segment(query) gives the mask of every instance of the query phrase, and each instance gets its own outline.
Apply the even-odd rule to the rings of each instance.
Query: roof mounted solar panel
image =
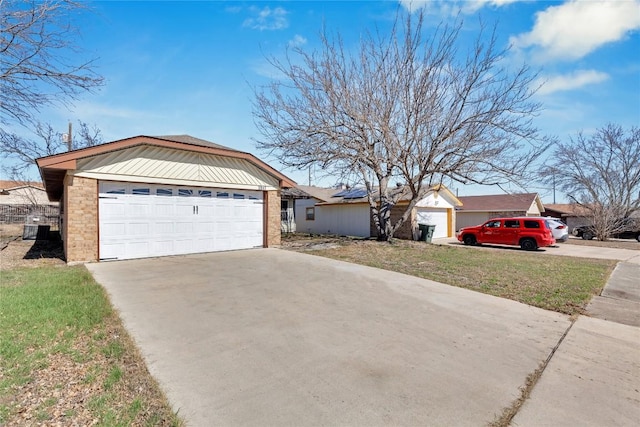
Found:
[[[358,188],[354,188],[345,193],[342,197],[345,199],[357,199],[362,198],[367,196],[367,191],[364,189]]]

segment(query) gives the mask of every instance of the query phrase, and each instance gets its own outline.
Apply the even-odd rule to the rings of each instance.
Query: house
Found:
[[[23,224],[30,223],[44,225],[57,228],[58,224],[58,203],[49,202],[46,192],[41,182],[23,181],[3,181],[0,181],[0,224]]]
[[[296,197],[294,214],[297,232],[344,235],[363,237],[373,237],[377,234],[375,225],[372,221],[371,212],[366,190],[355,188],[323,188],[299,185],[296,188],[304,193],[305,197]],[[395,234],[395,237],[406,239],[415,239],[419,237],[418,224],[422,223],[436,225],[433,238],[450,237],[454,235],[456,218],[455,207],[460,205],[460,201],[445,186],[435,186],[424,198],[420,200],[411,212],[408,219]],[[408,197],[401,197],[400,202],[392,209],[391,216],[392,221],[396,221],[404,212],[409,202]]]
[[[591,215],[586,209],[575,203],[571,204],[551,204],[545,205],[545,214],[559,219],[565,223],[570,231],[579,226],[587,225],[591,223],[589,218]]]
[[[456,213],[456,220],[457,230],[466,227],[481,224],[492,218],[501,217],[528,216],[544,216],[545,208],[538,194],[536,193],[525,193],[521,194],[504,194],[472,196],[462,196],[458,198],[462,202],[462,206],[458,207]]]
[[[281,231],[284,233],[295,233],[297,230],[295,216],[295,209],[296,201],[302,199],[307,199],[310,197],[308,194],[296,187],[291,187],[282,189],[281,194]]]
[[[42,183],[30,181],[10,181],[2,180],[0,183],[0,205],[46,205],[51,204],[48,199],[47,195]]]
[[[280,189],[296,185],[293,181],[252,155],[187,135],[167,136],[138,136],[37,159],[37,163],[49,200],[61,202],[61,232],[67,262],[86,262],[102,260],[125,259],[274,246],[280,243]]]

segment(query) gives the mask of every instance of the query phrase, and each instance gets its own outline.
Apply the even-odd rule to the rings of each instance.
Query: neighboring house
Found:
[[[42,183],[36,182],[4,181],[0,181],[0,205],[45,205],[52,204],[48,198]]]
[[[526,193],[522,194],[501,194],[497,195],[463,196],[458,198],[462,203],[461,207],[457,208],[456,217],[457,230],[462,228],[481,224],[492,218],[501,217],[528,216],[544,216],[545,209],[537,193]]]
[[[42,158],[36,160],[50,201],[61,201],[62,235],[66,260],[73,262],[136,258],[274,246],[280,243],[280,189],[296,185],[293,181],[252,155],[186,135],[170,136],[138,136]]]
[[[295,199],[295,216],[296,228],[298,232],[344,235],[362,237],[375,237],[377,234],[375,225],[372,221],[370,207],[365,190],[356,188],[348,189],[343,187],[331,189],[305,186],[296,186],[307,196]],[[405,239],[415,239],[419,237],[418,224],[425,224],[436,225],[433,238],[450,237],[454,236],[456,216],[455,209],[461,203],[445,186],[436,186],[423,199],[419,201],[410,214],[408,219],[399,230],[395,232],[395,237]],[[409,202],[405,197],[392,210],[391,217],[394,222],[401,216]]]
[[[281,231],[284,233],[293,233],[297,231],[296,225],[295,210],[296,201],[302,199],[308,199],[310,196],[299,188],[293,187],[291,188],[284,188],[281,192]]]
[[[59,219],[58,210],[58,203],[50,203],[42,183],[38,182],[12,181],[0,181],[0,223],[5,224],[21,224],[32,223],[53,226],[57,228]]]
[[[545,205],[545,215],[556,217],[566,223],[570,232],[576,227],[590,224],[590,213],[582,207],[574,203],[572,204],[551,204]]]

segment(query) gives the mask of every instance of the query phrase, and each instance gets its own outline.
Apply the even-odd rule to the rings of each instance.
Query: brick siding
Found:
[[[281,241],[281,198],[280,191],[265,191],[265,199],[267,207],[266,216],[266,223],[265,232],[266,230],[265,243],[266,248],[280,245]]]
[[[64,198],[63,229],[64,249],[66,260],[69,263],[97,261],[98,255],[98,180],[67,175],[64,180]]]

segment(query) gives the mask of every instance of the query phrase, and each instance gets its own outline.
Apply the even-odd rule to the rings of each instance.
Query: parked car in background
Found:
[[[619,232],[613,233],[608,237],[612,238],[629,239],[634,239],[640,242],[640,223],[636,222],[627,222],[628,226]],[[572,234],[577,237],[580,237],[585,240],[591,240],[597,235],[593,226],[586,225],[576,227],[572,230]]]
[[[556,242],[564,242],[568,239],[569,235],[569,230],[567,225],[561,221],[554,218],[545,218],[550,226],[551,230]]]
[[[467,245],[474,245],[486,243],[493,244],[514,245],[519,246],[524,250],[535,250],[540,247],[550,246],[555,244],[555,239],[552,233],[551,227],[547,219],[536,217],[515,217],[513,218],[495,218],[488,221],[481,225],[462,228],[457,233],[457,239]]]

